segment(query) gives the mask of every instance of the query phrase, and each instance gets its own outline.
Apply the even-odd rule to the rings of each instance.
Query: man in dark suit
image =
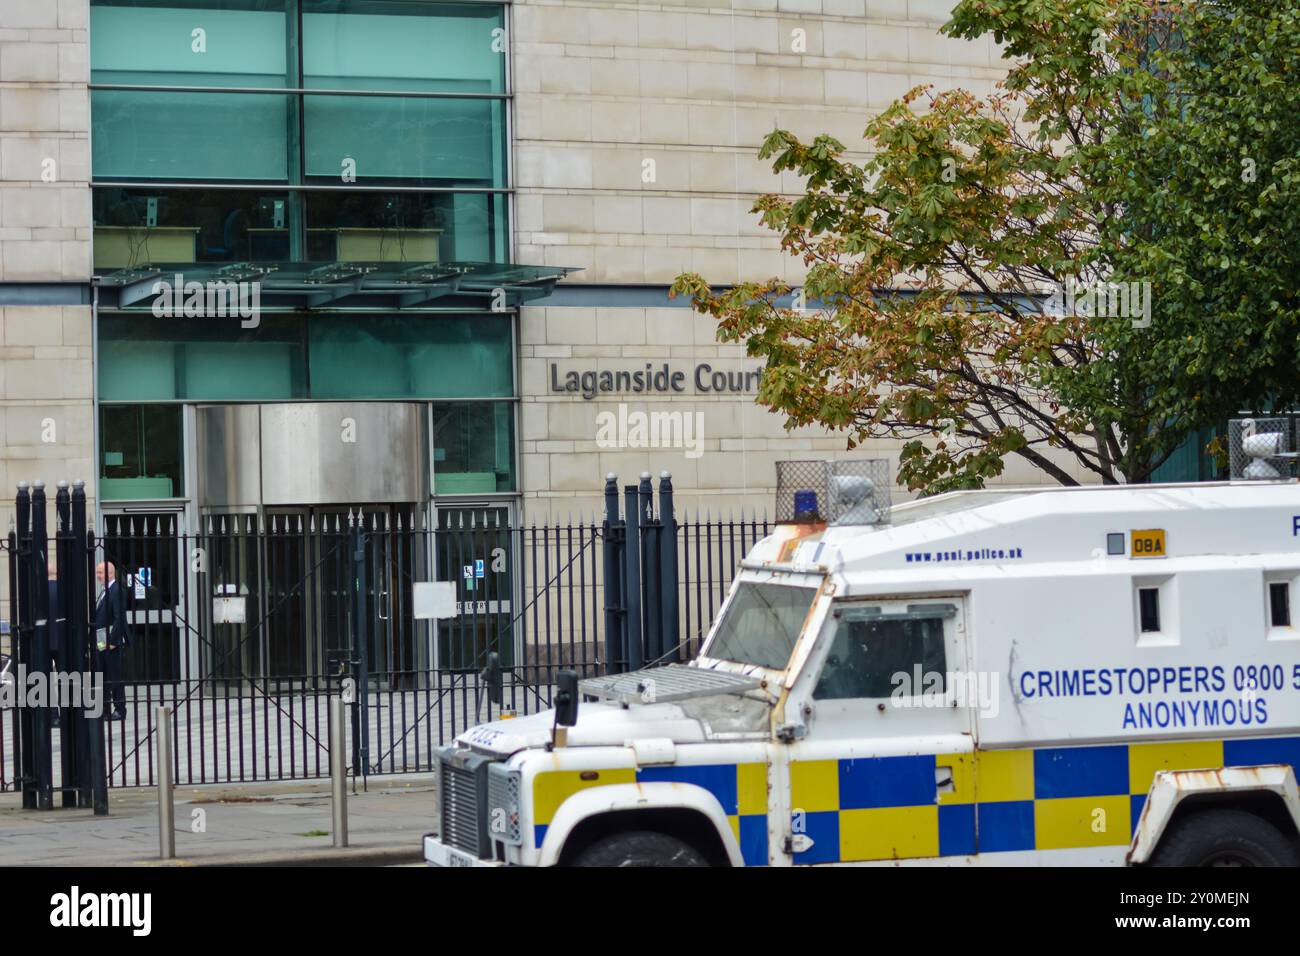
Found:
[[[97,641],[103,634],[103,643],[99,656],[106,686],[113,710],[108,719],[118,720],[125,718],[125,698],[123,680],[122,652],[129,642],[129,631],[126,618],[126,596],[117,578],[115,565],[111,562],[103,562],[96,566],[96,577],[101,589],[95,609],[94,620]]]

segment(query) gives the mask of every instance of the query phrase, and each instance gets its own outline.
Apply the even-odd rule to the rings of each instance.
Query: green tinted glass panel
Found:
[[[214,320],[163,318],[143,313],[103,313],[100,322],[100,388],[103,401],[236,400],[412,398],[511,396],[511,321],[508,316],[346,315],[302,316],[263,314],[256,328],[242,328],[238,318]]]
[[[99,187],[93,190],[94,268],[103,272],[153,262],[184,262],[281,261],[291,259],[288,229],[290,196],[287,192],[221,189],[162,189],[152,185],[133,188]]]
[[[176,93],[96,90],[91,93],[92,127],[92,168],[95,179],[203,180],[222,181],[260,180],[285,181],[288,175],[286,132],[290,107],[288,96],[277,94],[215,93]]]
[[[318,261],[450,261],[505,262],[508,256],[508,233],[506,227],[507,197],[503,194],[479,193],[348,192],[332,191],[305,195],[307,236],[305,247],[308,259]]]
[[[181,405],[106,405],[101,408],[100,444],[101,448],[101,493],[105,499],[179,498],[184,495],[183,474]]]
[[[312,398],[421,398],[511,396],[513,385],[511,370],[511,317],[498,315],[449,316],[433,315],[364,316],[346,315],[320,315],[310,319],[310,357]]]
[[[353,90],[504,92],[505,67],[502,7],[429,3],[424,0],[304,0],[302,21],[304,86],[311,88]]]
[[[473,402],[469,403],[440,403],[432,406],[434,461],[434,490],[436,495],[506,492],[515,490],[514,447],[514,405],[508,402]]]
[[[100,389],[102,401],[200,400],[207,401],[270,400],[307,397],[305,351],[303,341],[304,320],[295,316],[262,315],[257,327],[244,329],[238,319],[205,319],[157,318],[146,312],[100,315]]]
[[[142,340],[116,337],[115,320],[101,314],[99,353],[99,386],[102,399],[141,401],[173,400],[179,397],[176,385],[175,346],[172,342],[158,339]]]
[[[1213,455],[1207,453],[1206,448],[1216,435],[1215,428],[1206,428],[1193,433],[1158,467],[1152,473],[1150,480],[1154,482],[1184,482],[1214,480],[1219,469]]]
[[[500,100],[357,96],[307,95],[303,105],[306,176],[323,178],[337,184],[344,173],[353,172],[358,183],[391,180],[439,185],[467,185],[505,187],[504,103]]]
[[[201,2],[142,0],[93,0],[90,13],[91,81],[101,83],[167,86],[280,87],[286,84],[286,20],[284,0],[205,0]]]

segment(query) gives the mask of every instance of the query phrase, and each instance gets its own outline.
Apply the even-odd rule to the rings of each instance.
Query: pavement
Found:
[[[232,785],[182,786],[174,788],[176,859],[160,860],[157,788],[109,789],[109,815],[96,817],[91,809],[22,810],[21,793],[0,793],[0,866],[376,866],[410,864],[422,861],[421,836],[431,828],[433,809],[433,776],[412,774],[369,778],[364,791],[360,781],[347,793],[348,847],[333,848],[331,795],[329,780]]]

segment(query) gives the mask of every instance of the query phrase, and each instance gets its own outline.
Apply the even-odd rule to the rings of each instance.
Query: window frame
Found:
[[[810,631],[810,624],[816,620],[822,595],[821,588],[799,576],[787,578],[757,578],[745,576],[738,579],[714,621],[706,641],[701,650],[700,657],[712,661],[718,661],[736,668],[761,670],[768,673],[777,674],[790,671],[799,655],[800,645]],[[810,592],[811,596],[800,630],[794,635],[784,665],[779,667],[716,656],[712,653],[720,636],[720,625],[731,614],[743,588],[748,587],[781,587]]]
[[[811,700],[824,704],[834,701],[862,701],[876,703],[895,699],[892,692],[885,696],[819,697],[817,692],[827,672],[831,654],[841,626],[848,626],[857,621],[911,621],[940,620],[943,649],[944,686],[939,696],[946,696],[949,690],[948,675],[954,672],[950,659],[953,648],[953,634],[948,622],[956,620],[960,610],[954,602],[929,601],[921,603],[909,603],[904,611],[895,611],[881,605],[858,605],[846,603],[839,607],[833,607],[828,622],[836,628],[828,637],[827,647],[818,665],[809,691]],[[899,697],[913,705],[923,703],[930,695],[923,692]]]
[[[1290,569],[1279,569],[1265,572],[1263,576],[1263,592],[1262,596],[1264,621],[1266,639],[1272,641],[1293,641],[1300,640],[1300,625],[1297,621],[1297,608],[1300,604],[1300,570]],[[1285,588],[1289,622],[1285,624],[1276,624],[1273,615],[1273,588]]]

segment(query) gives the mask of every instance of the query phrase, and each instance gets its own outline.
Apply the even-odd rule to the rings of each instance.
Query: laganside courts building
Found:
[[[401,0],[0,0],[0,306],[3,310],[3,480],[86,478],[102,512],[174,511],[191,523],[213,511],[405,506],[504,509],[513,521],[594,510],[605,474],[671,471],[682,503],[727,508],[768,504],[776,459],[846,455],[843,438],[810,429],[787,433],[780,419],[753,404],[759,368],[738,346],[718,346],[709,323],[665,294],[675,274],[693,269],[720,283],[800,272],[747,212],[756,194],[799,188],[755,157],[761,138],[775,126],[857,142],[868,117],[921,81],[986,91],[1002,73],[994,46],[938,36],[948,0],[696,0],[656,3],[571,0],[514,4]],[[219,290],[242,286],[259,294],[255,323]],[[896,450],[881,444],[852,454],[887,457]],[[1011,462],[1007,480],[1038,481]]]
[[[748,211],[756,195],[800,189],[755,155],[774,126],[858,144],[868,118],[920,82],[987,92],[1003,73],[995,45],[940,37],[951,0],[531,0],[514,3],[424,0],[0,0],[0,483],[85,479],[105,531],[126,520],[183,533],[218,515],[292,516],[312,526],[351,511],[412,515],[439,528],[471,516],[516,523],[596,512],[605,474],[673,473],[679,506],[717,511],[769,506],[778,459],[896,456],[889,442],[845,452],[845,438],[809,428],[792,432],[753,401],[760,368],[739,346],[717,345],[712,326],[666,292],[676,274],[691,269],[720,284],[801,273]],[[1042,480],[1011,458],[1004,481]]]

